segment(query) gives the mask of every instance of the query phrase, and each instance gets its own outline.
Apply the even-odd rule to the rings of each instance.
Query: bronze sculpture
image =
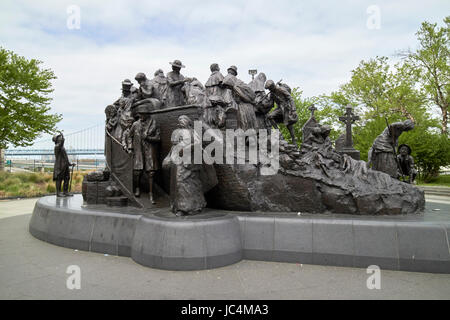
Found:
[[[160,92],[154,83],[148,79],[144,73],[140,72],[136,76],[135,78],[138,82],[140,86],[137,92],[132,105],[134,119],[137,120],[139,119],[138,113],[135,111],[137,106],[144,104],[148,104],[154,109],[160,109],[162,105]]]
[[[132,93],[133,84],[129,79],[125,79],[122,83],[122,96],[113,103],[117,106],[118,121],[119,125],[115,132],[116,134],[115,138],[120,141],[123,141],[123,134],[126,130],[130,128],[135,118],[132,111],[132,107],[134,102],[136,98],[136,93]]]
[[[268,89],[273,100],[277,105],[276,109],[268,114],[268,118],[271,122],[273,126],[277,128],[277,124],[281,123],[285,124],[288,129],[290,133],[293,144],[297,145],[294,129],[294,125],[298,120],[298,116],[296,112],[296,108],[295,103],[288,88],[280,83],[276,84],[271,80],[268,80],[265,85],[265,88]]]
[[[172,71],[168,73],[166,77],[168,82],[167,105],[172,106],[180,106],[185,104],[186,100],[185,94],[183,91],[183,87],[186,82],[190,81],[190,79],[183,76],[180,72],[181,68],[185,68],[185,67],[180,60],[176,60],[168,64],[172,65]]]
[[[55,134],[52,139],[55,144],[54,151],[55,159],[53,175],[53,181],[55,181],[56,187],[56,193],[57,197],[61,197],[72,196],[69,192],[69,185],[71,177],[70,172],[70,167],[76,165],[69,162],[69,161],[64,145],[65,140],[63,135],[60,131],[59,133]],[[61,185],[63,182],[63,193],[61,193]]]
[[[210,65],[211,74],[207,81],[205,85],[206,90],[206,94],[210,102],[206,104],[203,113],[203,121],[205,121],[208,126],[215,128],[220,128],[224,127],[225,123],[225,110],[223,109],[227,107],[225,100],[226,89],[223,87],[222,82],[224,78],[220,71],[219,65],[216,62]]]
[[[244,82],[237,78],[237,67],[232,66],[228,68],[228,74],[222,82],[222,85],[231,90],[232,95],[232,99],[237,106],[238,128],[239,128],[245,131],[249,129],[257,129],[257,122],[254,108],[253,104],[256,96],[253,90]]]
[[[164,75],[163,69],[159,69],[154,73],[154,77],[151,81],[158,92],[159,94],[159,98],[161,102],[161,107],[167,107],[168,82],[167,79]]]
[[[108,132],[115,136],[114,130],[116,129],[118,122],[118,109],[116,105],[108,105],[105,109],[106,120],[106,124],[105,127]]]
[[[344,116],[339,116],[339,121],[343,122],[346,125],[345,140],[344,142],[338,141],[336,145],[336,149],[340,148],[338,151],[346,154],[352,156],[356,160],[360,160],[360,152],[354,149],[353,146],[352,129],[352,125],[355,121],[360,119],[360,117],[354,114],[352,110],[352,106],[347,104],[346,108],[346,112]]]
[[[190,79],[190,81],[186,82],[184,86],[184,91],[186,95],[186,103],[189,104],[194,104],[202,106],[207,103],[206,93],[204,88],[201,82],[194,77],[194,78]]]
[[[207,96],[223,96],[224,92],[224,90],[221,86],[222,80],[223,82],[224,77],[220,71],[220,67],[217,63],[213,63],[210,67],[211,74],[205,84],[206,92]]]
[[[193,270],[223,266],[244,259],[297,261],[364,267],[368,265],[401,266],[410,271],[416,265],[435,265],[449,246],[443,231],[420,217],[382,217],[386,215],[420,214],[424,211],[425,199],[423,190],[378,171],[367,168],[367,163],[335,150],[330,138],[333,125],[320,124],[314,116],[315,106],[310,106],[311,116],[302,127],[302,147],[287,142],[273,126],[283,122],[292,128],[296,118],[295,105],[287,85],[270,83],[261,72],[248,86],[236,78],[238,68],[230,67],[227,76],[217,82],[218,66],[212,66],[214,86],[203,87],[195,78],[180,83],[180,91],[188,96],[183,105],[170,105],[160,109],[161,101],[153,96],[156,80],[149,84],[145,77],[137,77],[141,88],[135,89],[129,81],[124,81],[122,101],[106,108],[105,153],[106,169],[87,174],[82,185],[82,195],[63,201],[48,196],[37,203],[28,229],[33,235],[43,240],[68,247],[130,257],[143,265],[171,270]],[[379,138],[373,146],[376,160],[382,163],[384,150],[375,147],[384,142],[390,147],[394,147],[402,131],[412,128],[412,124],[389,126],[388,136]],[[55,176],[67,191],[68,159],[63,147],[63,136],[54,138],[63,162],[55,171]],[[408,147],[401,145],[396,159],[406,166],[402,172],[414,180],[413,162]],[[125,144],[114,137],[121,128],[118,118],[131,108],[140,118],[129,117],[133,125],[124,129]],[[221,127],[215,114],[205,117],[210,104],[225,111],[225,125]],[[426,237],[432,236],[432,246],[424,247],[417,235],[418,230]],[[251,143],[250,131],[241,135],[242,129],[258,129],[256,143]],[[429,250],[434,248],[437,236],[441,239],[433,255],[437,261],[428,260]],[[432,272],[448,271],[448,259]],[[277,108],[269,124],[265,118],[276,103]],[[349,112],[344,120],[349,127],[354,118]],[[224,91],[229,93],[229,103],[220,96]],[[204,118],[211,118],[213,126],[205,124]],[[189,134],[180,137],[178,128]],[[157,79],[163,79],[163,73],[158,70]],[[368,219],[361,215],[378,215]],[[386,158],[396,155],[394,149]],[[313,214],[326,214],[318,217]]]
[[[205,208],[207,203],[205,198],[204,193],[210,189],[217,183],[214,169],[210,164],[209,166],[202,163],[197,164],[192,160],[187,163],[180,160],[183,155],[177,154],[179,150],[191,152],[196,148],[202,148],[202,139],[194,129],[193,121],[188,117],[183,115],[178,118],[178,128],[186,130],[190,137],[189,142],[182,138],[178,141],[174,141],[171,150],[163,162],[163,167],[170,170],[170,187],[171,209],[177,216],[181,216],[198,214]]]
[[[398,143],[398,139],[403,132],[412,130],[414,127],[414,122],[409,119],[402,122],[396,122],[390,125],[388,124],[387,128],[375,139],[368,155],[369,165],[371,165],[373,170],[377,170],[389,174],[392,178],[397,178],[399,169],[395,149]]]
[[[131,205],[150,209],[153,201],[153,190],[158,189],[158,205],[164,205],[166,200],[172,197],[172,209],[179,215],[188,215],[201,212],[206,201],[219,209],[258,211],[286,211],[305,210],[311,212],[321,212],[325,209],[340,213],[382,214],[391,212],[389,208],[395,207],[394,212],[414,212],[422,205],[420,196],[402,199],[410,204],[397,209],[395,201],[378,200],[388,192],[390,198],[400,197],[406,189],[398,186],[399,182],[380,172],[368,170],[366,162],[356,160],[334,149],[329,137],[331,128],[318,122],[314,116],[315,106],[310,106],[311,116],[302,129],[303,141],[301,148],[284,140],[279,134],[272,134],[271,127],[283,122],[288,126],[292,140],[296,142],[293,127],[297,120],[295,105],[288,86],[281,82],[266,81],[265,73],[260,73],[247,85],[237,78],[237,69],[234,65],[228,68],[228,74],[223,77],[217,64],[211,64],[211,74],[204,87],[196,78],[184,78],[179,72],[182,67],[180,60],[172,63],[182,80],[175,84],[184,100],[178,102],[184,105],[170,104],[167,97],[165,108],[161,109],[161,101],[153,96],[153,91],[159,90],[156,83],[165,84],[163,71],[158,69],[154,80],[150,81],[141,75],[138,79],[141,88],[135,89],[129,80],[123,82],[123,95],[119,102],[105,110],[107,117],[106,131],[107,137],[106,149],[108,167],[111,177]],[[266,137],[271,140],[266,147],[271,154],[262,155],[257,163],[247,163],[247,153],[243,158],[243,165],[232,161],[242,159],[223,147],[241,138],[239,130],[229,141],[223,129],[261,129],[269,131],[267,135],[260,133],[254,137]],[[182,167],[178,164],[171,164],[172,175],[162,169],[156,177],[155,172],[164,158],[169,162],[173,147],[184,143],[202,148],[202,155],[209,153],[214,162],[189,163]],[[196,141],[188,143],[176,141],[172,146],[171,137],[179,121],[181,127],[191,130],[194,119],[203,121],[197,126]],[[133,109],[141,119],[129,119],[134,123],[123,132],[119,120],[129,108]],[[149,142],[142,124],[155,121],[162,130],[151,134],[153,141]],[[140,194],[147,193],[147,184],[151,185],[150,202]],[[245,148],[252,146],[249,133],[245,133]],[[216,181],[217,186],[207,192],[209,181]],[[267,176],[263,171],[269,166],[267,158],[273,168]],[[119,140],[113,137],[119,133],[128,138]],[[217,171],[217,176],[208,175],[209,168]],[[256,138],[258,151],[263,149],[260,141]],[[167,78],[168,94],[172,90]],[[149,143],[149,153],[143,143]],[[277,108],[272,112],[268,111],[277,104]],[[108,182],[101,180],[107,188]],[[417,194],[416,190],[409,190],[413,194]],[[179,118],[183,115],[191,119]],[[202,142],[202,133],[206,138]],[[375,201],[378,205],[370,206]],[[220,149],[224,151],[222,158]]]
[[[398,148],[398,153],[397,157],[399,165],[400,172],[400,176],[401,176],[404,182],[407,182],[411,184],[415,182],[414,181],[417,175],[417,170],[415,169],[413,156],[412,158],[411,153],[411,149],[408,145],[404,144],[401,144]]]
[[[261,72],[257,75],[256,79],[254,79],[248,84],[256,94],[255,101],[255,113],[257,120],[257,129],[271,129],[271,124],[267,117],[268,114],[273,107],[274,103],[273,98],[270,94],[266,94],[265,89],[265,84],[267,79],[265,74]]]
[[[137,107],[137,112],[139,115],[139,120],[134,122],[127,136],[127,148],[128,152],[133,154],[133,184],[136,198],[140,196],[140,182],[144,170],[146,172],[149,179],[149,198],[152,203],[155,204],[153,191],[153,178],[155,173],[159,168],[157,149],[156,145],[160,140],[160,132],[155,120],[150,116],[151,108],[149,104],[144,104]]]

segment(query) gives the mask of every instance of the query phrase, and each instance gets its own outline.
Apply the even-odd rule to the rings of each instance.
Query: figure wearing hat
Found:
[[[238,127],[244,131],[251,129],[255,129],[258,127],[257,122],[254,105],[254,101],[256,96],[254,91],[250,87],[250,86],[237,78],[237,67],[233,65],[228,68],[228,73],[222,82],[222,86],[229,89],[231,93],[231,97],[226,95],[226,101],[231,100],[229,106],[230,107],[237,107],[237,117]]]
[[[412,156],[411,155],[411,149],[408,145],[404,144],[401,144],[398,148],[398,153],[397,157],[399,165],[400,173],[403,177],[409,177],[408,181],[407,182],[412,184],[414,181],[416,177],[417,173],[417,171],[414,166],[414,160]]]
[[[237,67],[235,66],[230,66],[227,70],[227,74],[220,84],[223,89],[223,99],[226,105],[226,109],[231,108],[236,109],[236,111],[238,107],[233,97],[233,95],[231,88],[222,82],[226,79],[228,80],[226,81],[231,83],[230,79],[231,80],[232,80],[236,79],[237,73]]]
[[[69,161],[64,145],[65,140],[63,134],[60,132],[53,136],[52,140],[55,144],[54,150],[55,158],[54,168],[53,175],[53,181],[56,181],[56,193],[57,197],[73,196],[69,193],[70,171],[69,167],[76,165],[69,162]],[[64,181],[63,188],[63,193],[61,193],[61,185]]]
[[[180,72],[181,68],[185,67],[180,60],[176,60],[173,62],[169,62],[170,65],[172,65],[172,71],[167,74],[168,87],[167,96],[167,106],[170,107],[185,105],[186,103],[185,93],[183,91],[183,87],[185,83],[190,81],[191,79],[184,77]]]
[[[154,74],[154,78],[151,80],[155,88],[158,90],[160,97],[162,107],[167,107],[167,99],[168,83],[167,79],[164,74],[164,71],[161,69],[157,69]]]
[[[157,149],[157,145],[160,141],[160,131],[155,120],[150,115],[152,108],[151,104],[142,104],[137,107],[136,110],[139,116],[139,120],[135,121],[132,126],[127,135],[127,151],[133,154],[133,180],[134,192],[136,197],[140,197],[140,183],[143,171],[145,170],[149,179],[149,196],[150,200],[153,204],[155,203],[153,193],[153,179],[155,172],[159,169]]]
[[[136,92],[137,90],[129,79],[125,79],[122,83],[122,96],[113,104],[117,106],[117,116],[119,121],[119,127],[114,131],[116,140],[123,141],[123,134],[126,130],[130,128],[134,120],[132,112],[132,106],[136,97]]]
[[[207,81],[205,85],[205,92],[208,100],[203,111],[203,120],[210,126],[216,128],[220,128],[224,127],[226,119],[225,114],[224,108],[226,105],[224,97],[227,90],[222,86],[222,82],[224,78],[217,63],[214,63],[210,65],[211,74]]]

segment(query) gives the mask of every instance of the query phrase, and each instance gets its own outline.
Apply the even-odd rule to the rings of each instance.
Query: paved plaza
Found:
[[[231,266],[205,271],[165,271],[144,267],[136,263],[128,257],[119,257],[90,252],[79,251],[56,246],[36,239],[29,234],[28,225],[36,199],[0,201],[0,299],[450,299],[450,275],[445,274],[418,273],[381,270],[381,288],[369,290],[367,286],[367,279],[371,276],[365,269],[267,262],[244,260]],[[436,196],[427,196],[426,210],[437,215],[450,215],[450,198]],[[67,272],[68,266],[79,265],[81,273],[81,289],[67,289],[67,281],[70,276]]]

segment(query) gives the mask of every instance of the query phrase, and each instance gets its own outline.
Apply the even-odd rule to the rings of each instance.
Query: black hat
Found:
[[[130,89],[133,85],[131,81],[129,79],[125,79],[122,83],[122,89],[126,89],[130,90]]]
[[[140,72],[135,76],[135,80],[137,80],[137,81],[146,79],[146,75],[144,73]]]
[[[412,151],[410,147],[406,144],[401,144],[400,146],[399,144],[397,151],[398,149],[398,153],[399,153],[401,148],[404,147],[406,147],[408,151],[408,155],[410,155]]]
[[[60,131],[57,132],[57,134],[56,132],[52,138],[52,141],[55,142],[56,142],[57,138],[60,136],[62,136],[64,139],[63,133]]]
[[[174,60],[174,62],[170,62],[168,63],[175,67],[182,68],[184,68],[185,67],[180,60]]]
[[[140,114],[141,113],[151,113],[152,111],[152,104],[148,103],[147,103],[140,105],[136,107],[136,113]]]
[[[231,69],[232,71],[233,69],[236,74],[237,75],[238,74],[237,69],[237,67],[233,65],[231,66],[227,69],[227,71]]]

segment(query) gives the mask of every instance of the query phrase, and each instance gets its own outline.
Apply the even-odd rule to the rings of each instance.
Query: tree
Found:
[[[339,91],[331,93],[327,98],[330,104],[334,104],[336,109],[341,108],[340,114],[345,113],[344,106],[350,104],[354,106],[354,112],[362,118],[354,124],[353,132],[355,149],[361,151],[361,159],[367,160],[367,154],[374,139],[386,128],[386,118],[389,123],[407,118],[413,120],[416,124],[420,124],[430,117],[424,106],[425,98],[423,92],[416,87],[416,80],[415,70],[404,64],[398,64],[390,67],[387,57],[378,57],[365,61],[361,61],[358,67],[353,70],[350,82],[340,86]]]
[[[293,88],[291,95],[294,100],[296,107],[296,111],[298,115],[298,122],[294,126],[295,135],[299,145],[302,141],[302,129],[307,120],[310,118],[311,112],[309,108],[312,104],[316,105],[317,109],[315,112],[315,118],[323,124],[328,124],[337,129],[336,123],[338,116],[338,112],[335,107],[335,105],[329,103],[325,96],[315,96],[307,98],[302,98],[303,91],[298,88]],[[290,143],[292,142],[289,132],[284,125],[279,125],[280,131],[285,139]],[[330,135],[330,139],[335,140],[339,135],[339,131],[333,130]]]
[[[8,145],[21,146],[28,146],[42,133],[50,133],[54,131],[57,122],[61,120],[61,115],[57,114],[49,114],[50,109],[49,105],[52,99],[49,95],[53,91],[51,81],[57,78],[51,70],[41,68],[42,61],[34,59],[28,60],[24,57],[18,55],[13,52],[0,47],[0,149],[6,149]],[[5,159],[0,159],[3,166],[4,160]]]
[[[438,176],[440,168],[449,164],[450,162],[450,144],[447,137],[439,133],[438,134],[430,132],[419,127],[413,130],[405,133],[400,137],[399,142],[400,144],[404,143],[409,145],[412,149],[412,156],[414,157],[416,166],[418,167],[421,178],[426,182],[430,181],[437,176]]]
[[[443,135],[448,135],[448,119],[450,100],[450,15],[444,19],[445,27],[438,28],[436,24],[432,24],[424,21],[416,34],[419,41],[419,47],[415,52],[407,51],[399,55],[406,57],[406,61],[420,73],[418,79],[425,91],[427,99],[431,105],[436,105],[440,109],[442,114],[441,121],[441,131]]]
[[[405,61],[390,66],[388,58],[384,57],[377,57],[368,61],[361,61],[358,67],[353,70],[350,81],[340,87],[339,91],[333,93],[327,97],[331,104],[343,106],[349,103],[355,106],[355,111],[362,119],[356,122],[353,130],[355,148],[361,152],[361,159],[367,160],[367,154],[374,140],[386,127],[386,120],[390,123],[403,120],[409,118],[415,122],[415,129],[410,133],[404,133],[400,139],[400,143],[408,143],[412,148],[416,163],[426,178],[438,174],[440,166],[444,166],[450,164],[450,149],[447,137],[440,134],[441,127],[438,121],[431,116],[426,107],[427,101],[427,93],[418,83],[419,71]]]

